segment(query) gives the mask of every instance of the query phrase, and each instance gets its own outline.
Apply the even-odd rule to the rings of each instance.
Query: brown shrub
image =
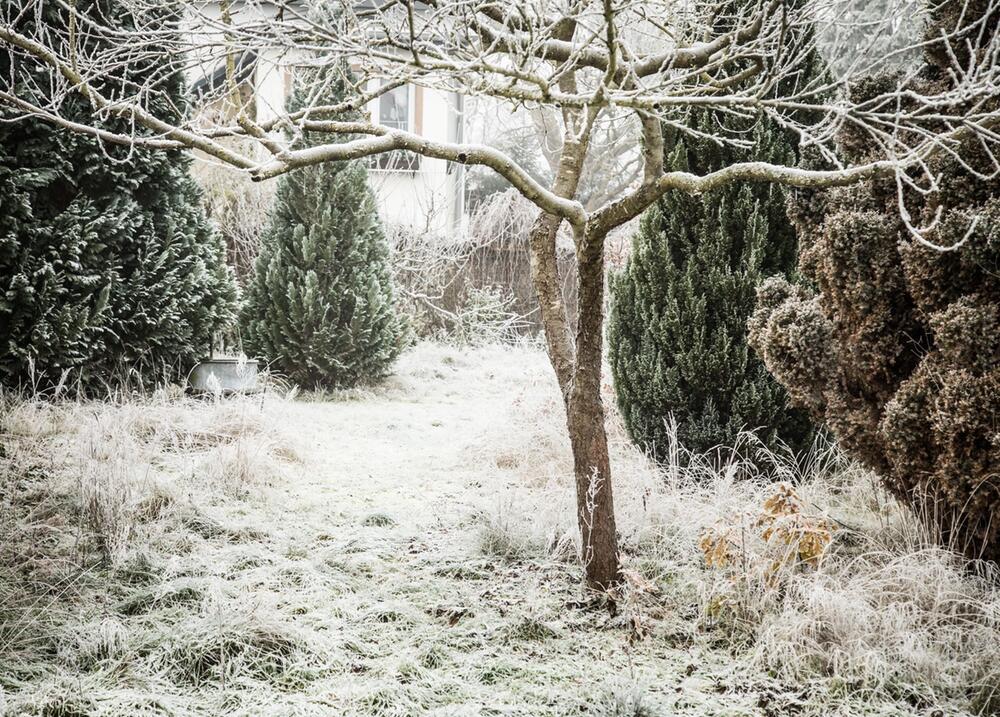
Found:
[[[961,246],[945,253],[917,241],[899,218],[894,178],[874,179],[856,187],[798,193],[791,198],[789,214],[804,239],[799,271],[814,285],[814,293],[774,278],[760,288],[757,311],[750,324],[751,342],[794,399],[826,424],[847,450],[880,474],[888,488],[927,521],[945,543],[973,557],[1000,558],[1000,465],[1000,180],[981,146],[974,140],[957,149],[961,162],[951,155],[934,159],[932,170],[940,176],[938,190],[925,196],[912,192],[905,197],[915,220],[930,228],[925,238],[941,246]],[[948,59],[929,48],[919,82],[944,82]],[[845,156],[867,157],[866,138],[846,134],[840,138]],[[854,94],[875,97],[887,83],[874,79],[852,89]],[[934,16],[939,26],[949,20],[948,2]],[[999,13],[994,12],[986,24],[995,27]]]
[[[392,236],[394,278],[418,333],[431,336],[441,334],[463,337],[471,332],[469,324],[493,324],[493,330],[486,333],[506,338],[540,333],[542,327],[535,291],[531,277],[528,235],[538,209],[512,189],[482,202],[471,219],[468,236],[454,239],[416,234],[400,230]],[[557,248],[563,295],[571,320],[575,320],[575,256],[570,237],[562,235]]]

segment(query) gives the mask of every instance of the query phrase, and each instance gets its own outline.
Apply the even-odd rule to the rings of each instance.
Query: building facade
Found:
[[[370,183],[377,197],[380,212],[385,223],[410,230],[444,235],[464,230],[466,222],[465,200],[466,171],[464,166],[408,153],[395,152],[369,158]],[[463,97],[457,93],[434,90],[416,86],[402,86],[389,91],[368,104],[367,111],[372,121],[385,126],[411,132],[434,141],[454,143],[463,141],[465,120]],[[244,51],[235,63],[242,108],[258,122],[266,122],[284,114],[286,101],[291,91],[294,70],[292,64],[268,53]],[[207,121],[218,121],[234,106],[226,93],[217,91],[226,84],[225,63],[204,62],[191,79],[193,92],[199,104],[199,112]]]

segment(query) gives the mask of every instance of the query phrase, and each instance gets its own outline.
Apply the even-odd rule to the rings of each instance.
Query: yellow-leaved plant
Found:
[[[727,578],[708,602],[708,615],[714,619],[732,618],[738,622],[745,619],[753,612],[747,600],[764,600],[768,592],[780,592],[784,579],[797,571],[818,569],[832,542],[835,530],[835,524],[825,516],[808,512],[805,504],[790,484],[782,482],[775,485],[757,513],[746,513],[725,523],[721,522],[703,532],[699,543],[707,566],[723,573]]]

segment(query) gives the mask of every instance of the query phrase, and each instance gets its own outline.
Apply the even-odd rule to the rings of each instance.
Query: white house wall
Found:
[[[287,71],[281,64],[278,58],[274,53],[258,55],[254,81],[256,118],[258,122],[266,122],[274,119],[283,113],[288,85],[286,77]]]
[[[451,165],[445,160],[422,157],[420,161],[420,169],[414,172],[377,169],[371,169],[369,173],[371,185],[378,196],[381,215],[386,223],[407,227],[413,230],[447,234],[462,230],[465,167]],[[411,88],[411,107],[422,116],[413,118],[411,127],[421,135],[433,141],[454,142],[459,140],[461,120],[455,94]],[[418,91],[423,95],[419,100],[415,95]]]

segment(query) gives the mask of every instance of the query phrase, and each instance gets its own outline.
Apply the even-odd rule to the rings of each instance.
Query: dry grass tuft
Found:
[[[136,519],[142,511],[138,510],[137,499],[140,489],[142,465],[134,460],[138,445],[126,427],[119,425],[103,425],[100,418],[95,418],[94,422],[85,426],[79,437],[80,449],[77,494],[83,518],[98,551],[107,562],[115,563],[125,554],[136,528]]]
[[[516,528],[512,529],[512,520],[521,521],[510,514],[511,508],[509,502],[506,507],[502,507],[496,513],[483,513],[478,516],[481,523],[478,549],[484,556],[503,562],[514,563],[534,557],[545,557],[546,553],[544,545]]]
[[[591,704],[587,707],[588,713],[603,717],[655,717],[662,714],[662,710],[644,691],[634,684],[626,684],[606,688],[604,692],[596,697]]]
[[[303,681],[303,673],[292,674],[292,668],[300,665],[303,652],[307,650],[308,643],[292,626],[264,616],[255,611],[248,612],[234,607],[229,610],[200,614],[178,624],[157,657],[158,663],[178,681],[195,685],[211,682],[223,685],[240,677],[247,677],[281,687]]]
[[[141,589],[133,593],[120,602],[115,608],[118,613],[125,616],[133,616],[145,614],[155,610],[160,610],[176,606],[187,608],[198,605],[203,600],[203,593],[194,585],[169,585],[155,589]]]
[[[127,650],[129,633],[124,624],[114,616],[79,624],[69,624],[54,640],[56,651],[62,661],[68,664],[84,670],[94,669],[101,662],[114,660],[122,657]]]
[[[396,521],[390,516],[383,513],[372,513],[364,518],[362,521],[362,525],[368,527],[390,527],[396,525]]]

